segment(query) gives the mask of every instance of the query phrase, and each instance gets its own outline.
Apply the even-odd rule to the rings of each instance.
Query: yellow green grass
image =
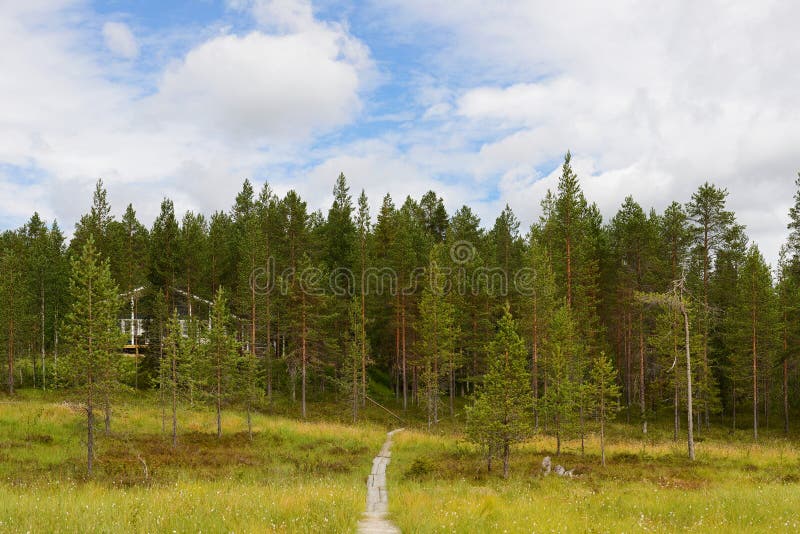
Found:
[[[372,460],[385,438],[385,424],[351,425],[320,420],[305,422],[273,415],[254,415],[254,440],[247,438],[245,415],[232,409],[223,414],[223,439],[215,438],[215,413],[203,405],[181,407],[178,445],[175,449],[164,431],[156,394],[141,394],[124,399],[115,408],[111,435],[105,436],[98,420],[95,474],[90,480],[85,477],[85,420],[79,408],[63,402],[61,397],[23,391],[16,399],[0,398],[0,532],[354,532],[365,503],[365,480]],[[581,456],[579,441],[566,441],[561,458],[553,455],[554,439],[540,435],[513,450],[510,480],[501,479],[499,465],[489,474],[480,451],[459,436],[459,425],[449,420],[440,425],[439,435],[409,429],[395,436],[388,480],[392,519],[406,532],[547,532],[800,531],[800,452],[795,442],[773,435],[753,445],[746,430],[735,433],[720,429],[702,434],[695,463],[687,461],[684,442],[673,443],[666,429],[654,424],[646,440],[641,440],[633,426],[613,425],[607,451],[608,467],[600,467],[598,440],[593,435],[586,441],[586,454]],[[539,476],[539,466],[544,455],[580,473],[574,480]],[[322,417],[337,413],[346,420],[346,410],[331,403],[321,404],[311,412]]]
[[[486,471],[486,465],[477,449],[455,437],[406,432],[396,437],[389,473],[390,510],[403,532],[620,532],[643,531],[671,532],[680,530],[729,532],[796,531],[800,528],[797,506],[800,501],[800,454],[795,446],[780,439],[756,445],[707,439],[698,444],[698,460],[692,464],[685,457],[685,444],[626,439],[611,443],[607,449],[608,467],[600,467],[598,442],[592,438],[586,442],[586,456],[579,455],[579,442],[570,442],[561,457],[552,456],[555,462],[577,470],[578,478],[541,477],[539,467],[544,456],[553,454],[553,439],[541,436],[516,449],[512,459],[512,476],[508,481]]]
[[[115,409],[111,436],[104,436],[99,423],[95,472],[91,480],[85,478],[85,419],[79,410],[56,400],[22,395],[22,399],[0,402],[0,532],[353,532],[365,503],[364,481],[374,455],[384,439],[384,429],[367,425],[355,427],[323,422],[304,423],[278,417],[254,416],[254,440],[247,439],[245,414],[233,412],[224,413],[224,438],[216,439],[214,412],[200,407],[181,410],[179,445],[173,450],[169,437],[161,432],[161,413],[153,399],[130,399]]]

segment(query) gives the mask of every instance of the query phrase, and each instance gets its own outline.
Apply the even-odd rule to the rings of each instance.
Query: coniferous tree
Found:
[[[438,423],[438,410],[440,399],[440,383],[442,376],[452,377],[458,364],[455,345],[458,334],[455,324],[454,307],[448,299],[449,295],[448,281],[437,262],[437,253],[441,252],[442,246],[438,245],[431,251],[425,286],[419,304],[420,319],[418,323],[418,334],[417,351],[420,356],[421,380],[424,391],[423,403],[426,407],[428,429],[434,424]],[[454,392],[450,386],[450,405],[452,411]]]
[[[177,405],[184,365],[183,344],[183,330],[178,318],[177,310],[174,310],[166,325],[166,334],[163,342],[164,350],[164,357],[160,359],[159,374],[159,386],[162,392],[169,395],[171,402],[171,413],[172,419],[171,432],[172,446],[177,447],[178,420],[177,415]]]
[[[326,363],[336,373],[340,367],[344,358],[349,358],[349,339],[345,334],[349,328],[349,313],[351,296],[357,291],[358,284],[353,268],[358,269],[359,230],[353,219],[353,204],[345,176],[340,173],[333,189],[333,201],[325,221],[320,223],[318,231],[321,235],[323,252],[320,263],[328,277],[332,294],[326,303],[330,306],[325,322],[325,338],[328,344],[326,352],[328,361]]]
[[[218,211],[211,216],[208,233],[208,255],[206,260],[208,265],[208,291],[215,296],[220,287],[230,288],[235,274],[235,259],[234,248],[236,247],[235,232],[231,217],[226,212]]]
[[[437,196],[434,191],[429,191],[424,194],[420,200],[419,206],[423,225],[426,231],[434,242],[443,242],[446,236],[449,220],[442,198]]]
[[[796,362],[796,348],[800,339],[798,325],[800,325],[800,308],[798,304],[800,300],[800,286],[797,278],[793,275],[790,263],[787,257],[787,247],[783,246],[781,250],[777,272],[777,308],[779,337],[778,342],[778,351],[781,369],[782,408],[784,433],[789,434],[790,388],[790,373]]]
[[[193,317],[195,313],[195,295],[202,289],[202,282],[205,275],[205,264],[207,240],[207,224],[203,215],[187,211],[183,216],[177,238],[177,265],[176,277],[180,282],[180,286],[185,294],[186,312],[189,317]]]
[[[99,253],[101,258],[110,258],[114,249],[109,233],[113,218],[107,196],[107,192],[103,184],[102,179],[98,179],[95,185],[90,213],[82,216],[75,226],[75,232],[69,248],[71,256],[77,256],[82,254],[83,247],[91,235],[95,243],[94,247]]]
[[[357,422],[360,407],[364,398],[362,391],[364,382],[363,375],[369,348],[363,345],[367,342],[362,331],[362,319],[361,302],[359,297],[354,295],[350,301],[349,318],[349,327],[347,331],[347,342],[346,349],[342,363],[342,377],[339,381],[341,388],[347,396],[351,410],[353,423]]]
[[[646,326],[643,306],[635,297],[636,292],[655,290],[651,283],[655,260],[655,244],[657,232],[657,220],[648,218],[641,206],[628,196],[611,223],[612,240],[617,263],[615,269],[618,287],[619,303],[621,309],[618,315],[626,326],[623,333],[625,358],[627,371],[626,382],[628,389],[627,396],[630,410],[631,387],[630,370],[633,351],[638,352],[638,373],[637,388],[642,429],[643,433],[647,434],[646,383],[647,368],[646,353]]]
[[[398,286],[398,272],[396,258],[393,253],[396,246],[398,213],[390,195],[386,194],[383,199],[372,234],[371,253],[374,265],[364,282],[365,290],[376,298],[372,299],[371,320],[370,344],[375,352],[393,356],[389,365],[394,382],[395,397],[399,399],[403,396],[403,381],[405,374],[401,357],[400,312],[401,297]]]
[[[197,366],[198,384],[206,396],[212,400],[216,413],[216,427],[218,439],[222,434],[222,408],[234,396],[237,383],[237,344],[232,331],[232,318],[228,307],[227,292],[221,287],[216,294],[212,306],[208,329],[205,335],[207,342],[203,346],[203,353]]]
[[[256,285],[263,300],[265,342],[263,366],[267,398],[271,403],[273,387],[273,359],[277,352],[277,339],[273,341],[275,285],[277,275],[276,270],[281,219],[279,200],[273,192],[269,184],[265,183],[259,196],[257,211],[260,223],[262,244],[258,247],[262,250],[261,259],[261,275],[250,281]]]
[[[701,272],[701,284],[699,291],[702,296],[701,301],[703,307],[700,326],[703,337],[701,366],[703,408],[706,425],[709,426],[709,416],[716,392],[711,372],[712,366],[709,356],[709,348],[712,325],[712,312],[710,304],[710,287],[715,257],[735,222],[733,213],[724,208],[728,192],[706,182],[693,195],[686,207],[687,214],[693,224],[691,228],[694,244],[694,253]]]
[[[591,400],[595,410],[600,427],[601,465],[606,466],[605,443],[605,425],[607,421],[613,420],[619,407],[620,389],[617,383],[617,374],[612,362],[603,352],[593,360],[590,372],[590,390]]]
[[[462,381],[463,386],[474,390],[474,386],[484,366],[485,342],[492,327],[490,320],[489,297],[487,293],[488,284],[485,277],[480,276],[487,271],[485,263],[487,259],[480,253],[486,239],[485,233],[480,226],[480,220],[468,206],[462,206],[453,216],[448,227],[446,245],[448,254],[445,263],[451,272],[452,301],[455,309],[456,323],[460,335],[457,341],[457,349],[462,361],[462,374],[466,373]]]
[[[9,395],[13,395],[15,391],[15,380],[14,373],[18,348],[22,334],[28,330],[30,321],[30,295],[24,289],[28,285],[25,261],[25,249],[24,240],[19,232],[6,231],[1,235],[0,262],[0,296],[4,305],[0,309],[3,322],[3,338],[6,350],[6,388]]]
[[[23,289],[29,296],[29,304],[33,306],[28,312],[31,317],[35,316],[36,320],[30,322],[32,339],[30,344],[39,350],[31,351],[32,375],[32,387],[37,387],[37,366],[36,353],[40,356],[39,367],[41,373],[38,385],[44,389],[46,384],[46,359],[45,354],[47,342],[47,313],[50,306],[49,300],[52,295],[56,295],[59,288],[55,288],[49,283],[52,279],[52,269],[58,265],[59,258],[53,256],[55,251],[51,246],[51,238],[47,226],[36,212],[22,229],[22,234],[24,239],[27,286]]]
[[[123,339],[117,323],[117,313],[120,307],[118,289],[111,277],[108,261],[102,260],[94,245],[94,239],[90,234],[79,257],[73,258],[70,288],[71,307],[65,319],[65,340],[68,347],[66,369],[70,381],[83,398],[87,416],[87,472],[92,475],[94,447],[94,410],[97,403],[102,403],[106,416],[106,431],[110,420],[110,399],[118,384],[118,368]]]
[[[132,205],[129,204],[120,221],[112,221],[109,226],[109,234],[113,249],[111,265],[113,277],[117,282],[129,308],[129,312],[133,319],[140,317],[140,294],[137,290],[146,286],[149,262],[149,237],[147,229],[138,220]],[[137,338],[143,334],[136,323],[132,323],[129,328],[130,343],[134,349],[134,387],[138,389],[139,385],[139,363],[140,357],[139,348],[140,344]]]
[[[748,250],[737,280],[735,295],[735,304],[727,317],[727,336],[733,348],[732,355],[734,360],[729,373],[734,380],[750,381],[750,398],[752,402],[753,426],[753,438],[758,439],[759,380],[762,374],[768,373],[772,366],[774,330],[777,320],[772,282],[770,270],[756,246],[752,245]],[[735,403],[737,390],[733,389],[733,402]]]
[[[414,324],[419,293],[420,276],[427,262],[427,253],[432,240],[423,225],[418,204],[408,197],[395,217],[396,235],[391,251],[392,265],[396,272],[398,285],[396,306],[399,311],[397,318],[402,385],[403,409],[407,409],[409,392],[413,400],[418,398],[418,362],[410,362],[408,350],[413,344],[410,327]],[[411,384],[409,384],[408,370],[412,371]]]
[[[234,221],[237,229],[238,285],[238,307],[240,315],[248,318],[246,325],[247,326],[244,363],[242,372],[248,429],[248,434],[252,439],[252,418],[251,414],[256,397],[257,351],[257,290],[253,276],[263,263],[263,247],[262,218],[259,212],[262,208],[260,203],[252,201],[251,190],[246,188],[249,197],[246,202],[238,198]]]
[[[540,401],[541,410],[553,424],[556,440],[556,455],[560,455],[562,442],[564,434],[574,419],[581,402],[582,372],[581,366],[583,359],[579,353],[582,349],[576,341],[575,326],[570,309],[564,304],[555,311],[550,329],[550,335],[545,346],[546,358],[545,373],[547,388]]]
[[[160,213],[154,221],[150,236],[150,253],[151,261],[149,278],[154,287],[163,294],[167,309],[171,309],[173,305],[173,291],[176,287],[177,276],[180,264],[179,226],[175,216],[174,205],[170,199],[164,198],[161,203]]]
[[[500,278],[490,277],[488,291],[493,295],[497,308],[502,309],[503,303],[507,301],[510,305],[513,313],[519,315],[517,294],[513,287],[514,274],[522,267],[523,242],[519,234],[519,221],[509,206],[506,205],[488,235],[488,242],[492,244],[490,272],[500,269]]]
[[[358,199],[358,208],[355,222],[356,226],[358,242],[358,259],[357,263],[359,272],[357,284],[359,290],[360,304],[359,308],[360,322],[358,347],[361,351],[361,402],[363,406],[366,402],[367,382],[366,368],[367,364],[367,332],[366,299],[368,288],[366,284],[367,269],[369,265],[370,236],[371,224],[368,200],[363,189]]]
[[[518,280],[520,286],[515,289],[525,296],[523,308],[525,325],[524,330],[530,332],[531,360],[531,381],[534,398],[538,401],[540,397],[540,384],[547,385],[542,381],[541,370],[544,344],[549,335],[551,324],[556,308],[556,290],[554,277],[549,259],[549,255],[536,228],[533,228],[529,238],[526,261],[528,277],[524,280]],[[539,425],[539,409],[534,412],[534,420],[537,430]]]
[[[790,220],[787,226],[790,232],[787,244],[788,258],[794,275],[800,276],[800,172],[795,182],[797,190],[794,195],[794,203],[790,208],[789,214]]]
[[[525,440],[531,435],[533,428],[531,418],[533,400],[526,363],[526,353],[523,340],[517,333],[515,324],[507,305],[498,324],[498,329],[491,343],[487,346],[488,360],[488,369],[483,379],[483,383],[477,393],[473,404],[467,412],[468,422],[468,434],[472,440],[487,447],[490,463],[492,454],[500,454],[503,460],[503,476],[508,479],[510,462],[510,450],[512,445]]]

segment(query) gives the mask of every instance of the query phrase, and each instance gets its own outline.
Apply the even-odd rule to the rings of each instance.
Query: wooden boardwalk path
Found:
[[[357,532],[361,534],[399,534],[400,530],[390,521],[386,517],[388,513],[388,494],[386,484],[386,468],[390,461],[392,436],[403,429],[399,428],[387,433],[387,438],[378,455],[374,458],[371,472],[367,480],[367,497],[366,510],[362,519],[359,523]]]

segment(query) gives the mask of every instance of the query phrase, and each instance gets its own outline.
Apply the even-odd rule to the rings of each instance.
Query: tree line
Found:
[[[694,431],[701,432],[717,420],[734,428],[750,426],[756,439],[760,427],[780,425],[787,434],[800,401],[797,383],[800,269],[800,178],[790,213],[789,236],[776,266],[770,266],[727,205],[727,191],[709,183],[658,213],[627,196],[612,219],[604,221],[596,204],[586,199],[567,153],[557,187],[542,198],[540,219],[524,230],[508,205],[489,226],[467,205],[449,215],[435,191],[397,203],[387,194],[373,211],[363,190],[354,201],[343,174],[337,178],[328,212],[312,211],[294,190],[280,197],[265,183],[259,192],[246,180],[230,209],[206,215],[189,211],[179,216],[167,197],[150,229],[141,224],[131,204],[119,219],[113,216],[102,181],[97,183],[89,213],[82,215],[68,244],[56,222],[49,225],[35,213],[23,227],[0,235],[0,333],[6,352],[6,389],[11,395],[17,387],[51,388],[96,383],[99,406],[109,405],[105,382],[136,388],[154,388],[173,405],[186,396],[208,397],[220,409],[234,397],[250,410],[278,395],[298,403],[305,417],[308,400],[332,394],[346,401],[355,421],[368,400],[395,398],[398,408],[421,410],[429,426],[456,412],[460,398],[474,394],[473,422],[486,417],[499,402],[478,400],[520,391],[524,398],[503,400],[506,405],[522,407],[529,428],[582,438],[599,411],[611,410],[618,387],[625,419],[640,426],[644,434],[656,416],[671,413],[675,440],[688,424],[685,415],[691,400]],[[146,317],[149,347],[133,359],[119,356],[125,339],[118,327],[131,295],[141,287],[149,290],[135,301],[137,316]],[[77,377],[87,364],[88,338],[116,370],[113,377]],[[92,293],[105,305],[103,326],[83,323]],[[491,441],[501,454],[517,432],[498,428]],[[378,292],[369,288],[369,281],[390,272],[394,278]],[[270,282],[266,288],[254,283],[254,273],[264,273]],[[196,299],[215,302],[201,316]],[[95,277],[100,286],[85,287]]]

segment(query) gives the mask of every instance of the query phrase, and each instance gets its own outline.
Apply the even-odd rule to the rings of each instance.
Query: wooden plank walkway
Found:
[[[401,532],[393,523],[386,518],[388,514],[388,494],[386,484],[386,469],[390,461],[392,436],[403,429],[399,428],[387,433],[387,438],[378,455],[374,458],[371,472],[367,480],[367,497],[366,510],[361,521],[359,521],[357,532],[361,534],[397,534]]]

